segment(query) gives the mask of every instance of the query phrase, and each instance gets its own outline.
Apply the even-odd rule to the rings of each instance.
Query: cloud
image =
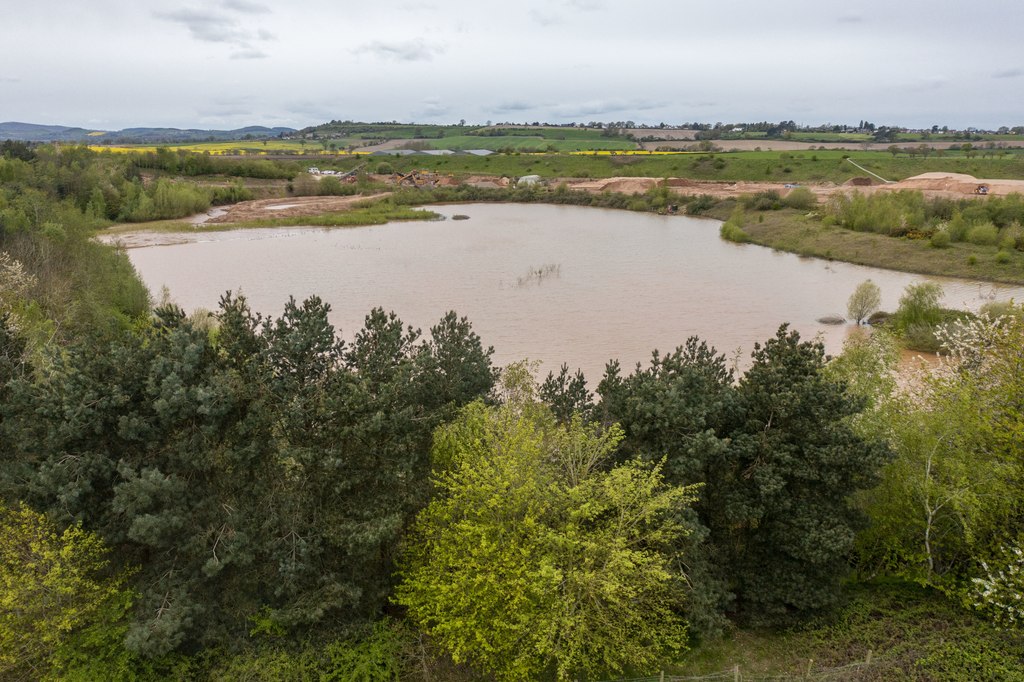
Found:
[[[622,112],[631,116],[636,113],[665,107],[665,103],[642,100],[631,101],[617,100],[598,100],[555,108],[555,114],[560,117],[567,118],[576,118]]]
[[[452,111],[450,107],[442,104],[439,98],[429,98],[422,101],[418,110],[414,112],[414,118],[434,118],[446,115]]]
[[[248,14],[263,14],[270,13],[270,8],[263,4],[246,0],[222,0],[221,5],[226,9]]]
[[[154,13],[157,18],[181,25],[186,28],[193,39],[203,42],[231,45],[235,49],[231,54],[231,59],[259,59],[270,56],[253,44],[270,41],[276,38],[273,33],[263,28],[251,29],[244,25],[240,19],[218,11],[188,8],[171,11]],[[249,14],[260,12],[261,5],[243,0],[225,0],[221,3],[226,8]]]
[[[18,77],[10,77],[0,76],[0,83],[20,83],[21,79]]]
[[[215,107],[211,108],[204,108],[198,109],[196,113],[203,119],[218,119],[230,117],[249,116],[253,116],[253,109],[249,108],[237,107],[233,108],[229,107]]]
[[[565,0],[563,4],[569,8],[584,11],[600,11],[606,9],[607,5],[605,0]]]
[[[538,106],[525,101],[511,101],[501,103],[491,108],[491,111],[496,114],[519,112],[535,109]]]
[[[245,39],[245,35],[238,23],[233,19],[219,13],[202,10],[190,9],[182,9],[169,12],[160,12],[155,15],[162,19],[183,25],[189,32],[194,39],[207,42],[224,43],[236,42]]]
[[[537,24],[546,27],[559,25],[565,22],[564,16],[556,12],[551,12],[538,9],[534,9],[529,12],[530,18]]]
[[[1024,76],[1024,69],[1018,68],[1011,68],[992,73],[993,78],[1001,79],[1016,78]]]
[[[843,15],[837,18],[837,22],[841,24],[858,24],[864,22],[864,17],[859,15],[847,14],[849,15]]]
[[[264,59],[269,57],[269,54],[256,48],[245,48],[234,52],[230,55],[230,59],[235,60],[243,60]]]
[[[436,11],[439,9],[438,5],[432,2],[415,1],[411,1],[400,4],[398,8],[403,11],[407,12],[412,11]]]
[[[444,47],[440,45],[429,44],[421,39],[392,42],[375,41],[358,46],[351,51],[355,54],[369,54],[385,60],[402,61],[431,61],[435,56],[444,53]]]

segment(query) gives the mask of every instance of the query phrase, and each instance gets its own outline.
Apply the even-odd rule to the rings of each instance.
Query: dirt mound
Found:
[[[876,183],[872,178],[868,177],[854,177],[844,183],[843,182],[844,186],[870,186]]]
[[[886,186],[887,189],[911,189],[957,195],[977,195],[979,186],[987,186],[987,195],[999,195],[1004,196],[1011,193],[1024,193],[1024,181],[1020,180],[992,179],[980,179],[968,174],[956,173],[930,172],[914,176]]]

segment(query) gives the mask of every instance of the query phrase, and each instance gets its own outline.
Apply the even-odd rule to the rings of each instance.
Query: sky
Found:
[[[111,130],[134,126],[229,129],[249,125],[304,127],[334,120],[440,123],[633,121],[641,125],[792,120],[809,125],[828,123],[994,128],[1024,124],[1024,4],[1018,0],[963,1],[867,0],[844,2],[801,0],[711,2],[704,0],[393,0],[389,2],[241,0],[32,0],[0,0],[0,121],[18,121]]]

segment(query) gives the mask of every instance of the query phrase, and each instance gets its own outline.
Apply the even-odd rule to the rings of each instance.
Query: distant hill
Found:
[[[211,140],[217,141],[246,139],[246,135],[252,138],[275,137],[282,133],[287,134],[295,132],[293,128],[279,127],[250,126],[233,130],[213,130],[139,127],[115,131],[89,130],[84,128],[53,125],[43,125],[19,122],[2,122],[0,126],[0,140],[47,142],[99,142],[128,143],[193,142]]]

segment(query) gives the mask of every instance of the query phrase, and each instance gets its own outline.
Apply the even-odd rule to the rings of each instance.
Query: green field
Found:
[[[516,176],[535,174],[545,177],[603,178],[620,176],[639,177],[683,177],[702,180],[789,182],[832,182],[839,184],[866,174],[847,161],[846,157],[887,179],[898,180],[931,171],[966,173],[981,178],[1024,179],[1024,153],[1012,153],[1002,158],[968,158],[962,155],[947,154],[942,157],[916,158],[905,156],[894,157],[888,152],[845,152],[841,150],[786,152],[773,151],[708,154],[621,155],[505,154],[486,157],[382,157],[396,170],[424,169],[438,172]]]

